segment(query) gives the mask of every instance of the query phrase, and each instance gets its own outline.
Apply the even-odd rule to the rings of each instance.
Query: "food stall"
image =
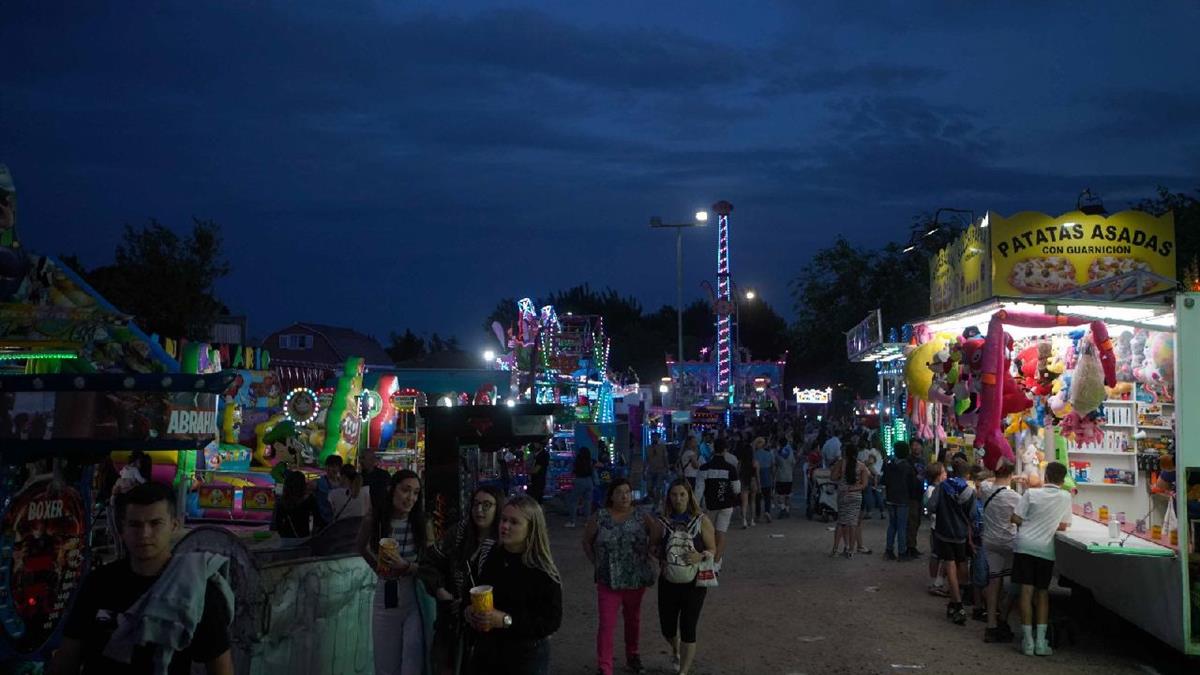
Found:
[[[1067,487],[1073,491],[1075,519],[1070,529],[1057,535],[1057,569],[1062,585],[1086,588],[1099,603],[1183,653],[1200,653],[1200,560],[1195,551],[1200,502],[1200,420],[1175,412],[1200,409],[1200,307],[1198,294],[1176,292],[1173,219],[1133,211],[1104,216],[1075,211],[1055,217],[1029,211],[1009,217],[989,213],[931,261],[931,317],[916,326],[906,353],[904,389],[914,434],[940,446],[969,449],[989,468],[1002,459],[1016,463],[1018,473],[1037,485],[1049,460],[1068,466]]]

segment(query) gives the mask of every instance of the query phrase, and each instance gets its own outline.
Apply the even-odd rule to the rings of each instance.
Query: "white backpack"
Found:
[[[698,514],[684,528],[677,527],[664,517],[662,521],[667,533],[664,544],[664,567],[663,576],[669,583],[690,583],[695,579],[699,568],[698,564],[688,562],[688,556],[696,551],[693,541],[701,530],[701,518]]]

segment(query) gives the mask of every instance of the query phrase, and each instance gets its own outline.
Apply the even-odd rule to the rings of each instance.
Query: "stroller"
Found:
[[[837,484],[831,479],[831,469],[817,466],[809,470],[808,487],[808,498],[806,508],[806,517],[811,520],[815,517],[819,518],[822,522],[827,522],[836,518],[838,510]]]

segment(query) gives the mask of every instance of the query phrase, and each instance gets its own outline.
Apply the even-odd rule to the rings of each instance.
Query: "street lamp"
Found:
[[[487,362],[493,362],[496,356],[494,351],[490,349],[483,351],[483,359]]]
[[[676,239],[677,279],[677,358],[679,362],[684,362],[682,315],[683,276],[682,253],[682,228],[704,226],[708,219],[708,211],[701,210],[694,213],[694,222],[672,224],[663,222],[661,218],[656,216],[650,218],[650,228],[675,228],[677,235]]]
[[[756,292],[752,289],[746,292],[745,296],[747,300],[754,300],[756,297]]]

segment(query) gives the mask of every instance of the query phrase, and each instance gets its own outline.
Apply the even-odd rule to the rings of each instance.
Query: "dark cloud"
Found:
[[[1095,47],[1077,33],[1072,12],[1046,9],[1032,17],[995,4],[967,9],[840,4],[835,7],[739,8],[729,30],[713,20],[713,11],[582,18],[570,4],[477,11],[368,3],[156,3],[149,9],[93,4],[71,7],[31,1],[7,6],[0,37],[7,49],[0,146],[22,193],[23,235],[33,248],[82,253],[92,264],[105,261],[122,224],[154,216],[181,226],[194,214],[224,222],[236,272],[223,289],[235,310],[249,312],[257,333],[299,318],[357,325],[380,334],[405,325],[469,336],[498,297],[534,294],[584,281],[636,294],[648,308],[673,301],[672,242],[646,227],[648,216],[681,217],[721,197],[735,202],[736,273],[761,289],[782,288],[813,249],[840,232],[870,244],[904,236],[912,214],[942,207],[1057,210],[1087,185],[1113,199],[1135,198],[1160,183],[1182,190],[1198,184],[1195,88],[1164,85],[1159,67],[1132,74],[1106,61],[1096,75],[1065,60]],[[712,276],[714,231],[688,232],[686,289]],[[979,45],[1017,45],[1030,21],[1061,37],[1063,59],[1043,59],[1044,41],[1018,52]],[[1154,50],[1110,40],[1105,53],[1147,60]],[[1130,169],[1124,158],[1131,143],[1165,159]],[[1046,142],[1089,131],[1088,154]],[[966,29],[974,22],[986,27],[984,39]],[[1050,90],[1059,106],[1038,98]]]
[[[947,75],[944,69],[887,63],[872,63],[843,68],[810,69],[793,72],[782,72],[772,77],[763,87],[762,93],[769,96],[814,93],[826,93],[853,89],[876,90],[910,87],[935,82]]]

